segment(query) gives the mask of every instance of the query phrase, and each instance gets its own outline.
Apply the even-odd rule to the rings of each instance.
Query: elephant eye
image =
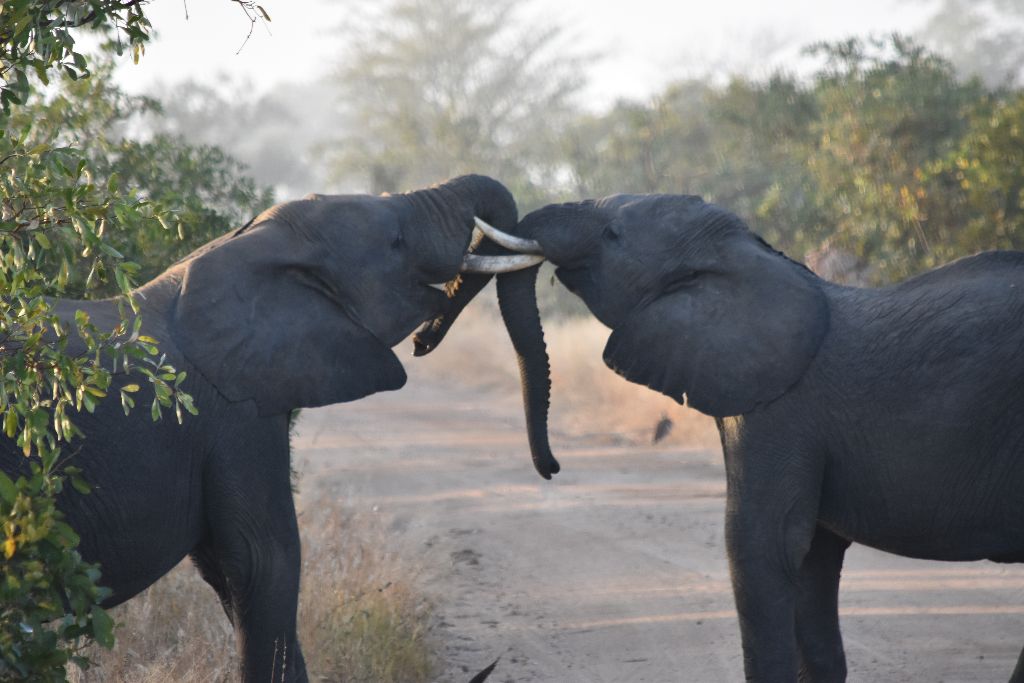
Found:
[[[602,235],[604,239],[614,241],[620,239],[620,230],[614,223],[610,223],[605,226],[603,230]]]
[[[391,247],[394,249],[399,249],[403,247],[405,243],[404,238],[401,232],[398,232],[391,242]]]

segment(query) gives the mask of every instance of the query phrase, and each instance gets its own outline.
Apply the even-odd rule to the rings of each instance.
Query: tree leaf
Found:
[[[95,605],[91,609],[90,614],[93,630],[93,634],[97,642],[106,649],[112,648],[114,644],[114,638],[113,631],[114,623],[110,616],[99,605]]]
[[[0,470],[0,499],[2,499],[9,504],[13,504],[17,496],[17,489],[13,481],[4,473]]]

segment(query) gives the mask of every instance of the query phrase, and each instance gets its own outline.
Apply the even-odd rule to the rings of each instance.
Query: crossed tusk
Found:
[[[522,254],[543,255],[543,250],[538,241],[514,236],[504,232],[490,225],[478,217],[474,217],[475,224],[479,230],[483,232],[486,236],[499,245]]]
[[[460,272],[467,273],[480,273],[497,274],[516,271],[531,267],[544,261],[544,256],[540,255],[522,254],[495,256],[487,256],[472,254],[466,254]]]

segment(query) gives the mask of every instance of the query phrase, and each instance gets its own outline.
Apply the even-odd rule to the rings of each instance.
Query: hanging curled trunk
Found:
[[[561,468],[550,450],[547,426],[550,397],[550,370],[536,298],[536,282],[539,266],[496,276],[499,305],[505,326],[516,353],[520,372],[528,436],[533,462],[539,474],[547,480]],[[426,355],[438,346],[463,309],[490,280],[492,276],[484,274],[463,274],[461,282],[452,295],[450,305],[445,314],[424,324],[414,337],[414,356]],[[485,239],[473,252],[482,255],[504,255],[514,253]]]
[[[550,479],[551,475],[559,472],[560,466],[551,451],[548,438],[548,415],[551,389],[550,370],[536,296],[536,282],[540,265],[522,270],[497,276],[497,294],[502,317],[516,353],[519,368],[528,435],[532,458],[536,469],[543,478]]]

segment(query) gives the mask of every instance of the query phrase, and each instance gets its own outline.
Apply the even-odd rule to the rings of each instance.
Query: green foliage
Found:
[[[89,75],[86,57],[76,49],[74,30],[83,27],[114,34],[115,38],[110,47],[120,54],[126,47],[132,49],[134,60],[138,60],[150,35],[151,26],[143,13],[143,7],[149,0],[6,0],[0,7],[0,79],[0,107],[6,115],[12,106],[26,101],[31,89],[30,79],[33,75],[46,84],[52,72],[62,72],[74,80]]]
[[[813,235],[819,239],[828,238],[862,258],[879,266],[887,279],[900,278],[940,263],[938,246],[943,242],[936,226],[954,224],[956,217],[940,179],[937,185],[925,170],[930,163],[951,153],[966,130],[968,114],[984,93],[978,82],[959,83],[950,64],[897,36],[886,42],[849,41],[831,46],[818,46],[811,51],[828,57],[826,69],[819,73],[814,93],[820,105],[820,115],[813,127],[819,138],[819,146],[807,160],[828,225]]]
[[[149,98],[127,95],[112,83],[113,63],[101,57],[93,59],[93,73],[89,79],[61,81],[61,89],[44,97],[32,97],[10,117],[9,127],[30,129],[32,141],[66,145],[83,151],[95,183],[114,193],[133,192],[144,206],[152,206],[155,220],[135,223],[125,230],[111,231],[104,236],[105,243],[139,267],[133,274],[137,282],[148,281],[193,249],[239,225],[273,203],[273,193],[244,175],[245,168],[216,146],[188,144],[180,135],[159,134],[144,140],[131,139],[122,133],[143,115],[160,116],[161,104]],[[71,280],[66,293],[79,297],[87,291],[83,279],[89,273],[82,265],[71,268]],[[115,295],[115,288],[110,286],[91,292],[95,295]]]
[[[53,499],[65,476],[59,466],[60,446],[81,435],[74,423],[74,414],[95,409],[96,403],[106,397],[113,369],[138,370],[155,392],[151,410],[157,417],[163,408],[193,410],[189,396],[177,390],[182,378],[160,360],[154,340],[140,334],[141,323],[130,295],[138,265],[126,261],[105,237],[112,232],[159,227],[162,209],[144,199],[114,194],[109,187],[95,184],[88,160],[74,148],[52,146],[53,140],[32,139],[35,131],[28,127],[17,137],[4,130],[0,137],[0,288],[4,293],[0,316],[0,401],[5,435],[19,448],[32,468],[30,477],[19,477],[12,483],[19,496],[0,498],[0,514],[4,527],[3,575],[17,580],[4,586],[8,593],[0,611],[0,630],[5,636],[0,671],[6,678],[27,670],[26,679],[60,679],[66,662],[82,663],[74,655],[83,637],[109,643],[107,615],[98,607],[97,568],[84,564],[73,550],[78,538],[68,534]],[[82,311],[71,321],[58,319],[48,297],[65,293],[76,269],[85,273],[80,283],[87,293],[102,288],[117,290],[123,297],[121,321],[112,329],[98,329]],[[62,614],[60,602],[37,601],[49,591],[60,592],[77,611],[53,628],[36,628],[38,623]],[[35,609],[16,608],[15,593]],[[61,562],[39,562],[55,553],[61,554]],[[136,400],[122,392],[126,411]]]
[[[0,622],[0,673],[4,680],[63,681],[65,667],[70,662],[86,668],[89,662],[80,653],[90,638],[107,648],[113,645],[113,621],[98,605],[110,592],[97,586],[100,574],[97,566],[84,563],[76,550],[79,538],[56,507],[55,501],[64,483],[63,478],[48,475],[40,463],[33,461],[28,466],[29,473],[13,481],[0,471],[0,496],[4,511],[2,526],[4,569],[0,582],[0,603],[3,607]],[[88,487],[71,467],[64,470],[75,487],[84,491]]]
[[[955,149],[928,165],[922,176],[930,184],[940,188],[956,220],[937,226],[940,235],[936,245],[937,259],[945,260],[980,249],[1024,249],[1024,93],[1017,92],[1004,97],[986,98],[977,104],[968,120],[968,127]]]
[[[109,396],[113,373],[133,373],[138,379],[115,392],[127,414],[149,389],[148,412],[155,421],[169,408],[181,423],[185,412],[196,413],[191,397],[180,389],[186,375],[165,363],[154,338],[147,337],[132,292],[135,283],[161,270],[170,261],[271,203],[269,192],[238,176],[241,166],[213,147],[192,147],[169,135],[138,142],[122,135],[132,116],[159,108],[149,99],[128,97],[109,83],[110,65],[101,59],[90,75],[85,57],[75,50],[74,28],[84,26],[107,33],[108,49],[119,51],[127,44],[139,55],[150,28],[141,11],[145,2],[10,0],[0,5],[0,102],[0,410],[5,438],[0,447],[25,456],[16,478],[0,478],[0,680],[64,680],[67,664],[89,665],[81,650],[91,640],[108,647],[113,643],[112,620],[99,605],[107,593],[98,586],[99,568],[84,562],[76,550],[79,540],[56,506],[57,496],[69,482],[77,495],[87,494],[90,486],[60,460],[72,439],[85,437],[74,422]],[[120,319],[99,324],[82,311],[57,317],[53,297],[81,298],[117,297]],[[55,70],[67,78],[52,79]]]
[[[174,207],[174,225],[164,224],[161,229],[118,234],[114,245],[127,256],[143,263],[139,275],[141,281],[149,280],[197,247],[235,227],[241,225],[274,202],[273,190],[260,186],[244,174],[245,167],[217,147],[206,145],[196,146],[187,144],[179,137],[163,134],[146,141],[123,140],[109,157],[103,171],[105,175],[129,186],[146,188],[146,194],[155,201]]]

